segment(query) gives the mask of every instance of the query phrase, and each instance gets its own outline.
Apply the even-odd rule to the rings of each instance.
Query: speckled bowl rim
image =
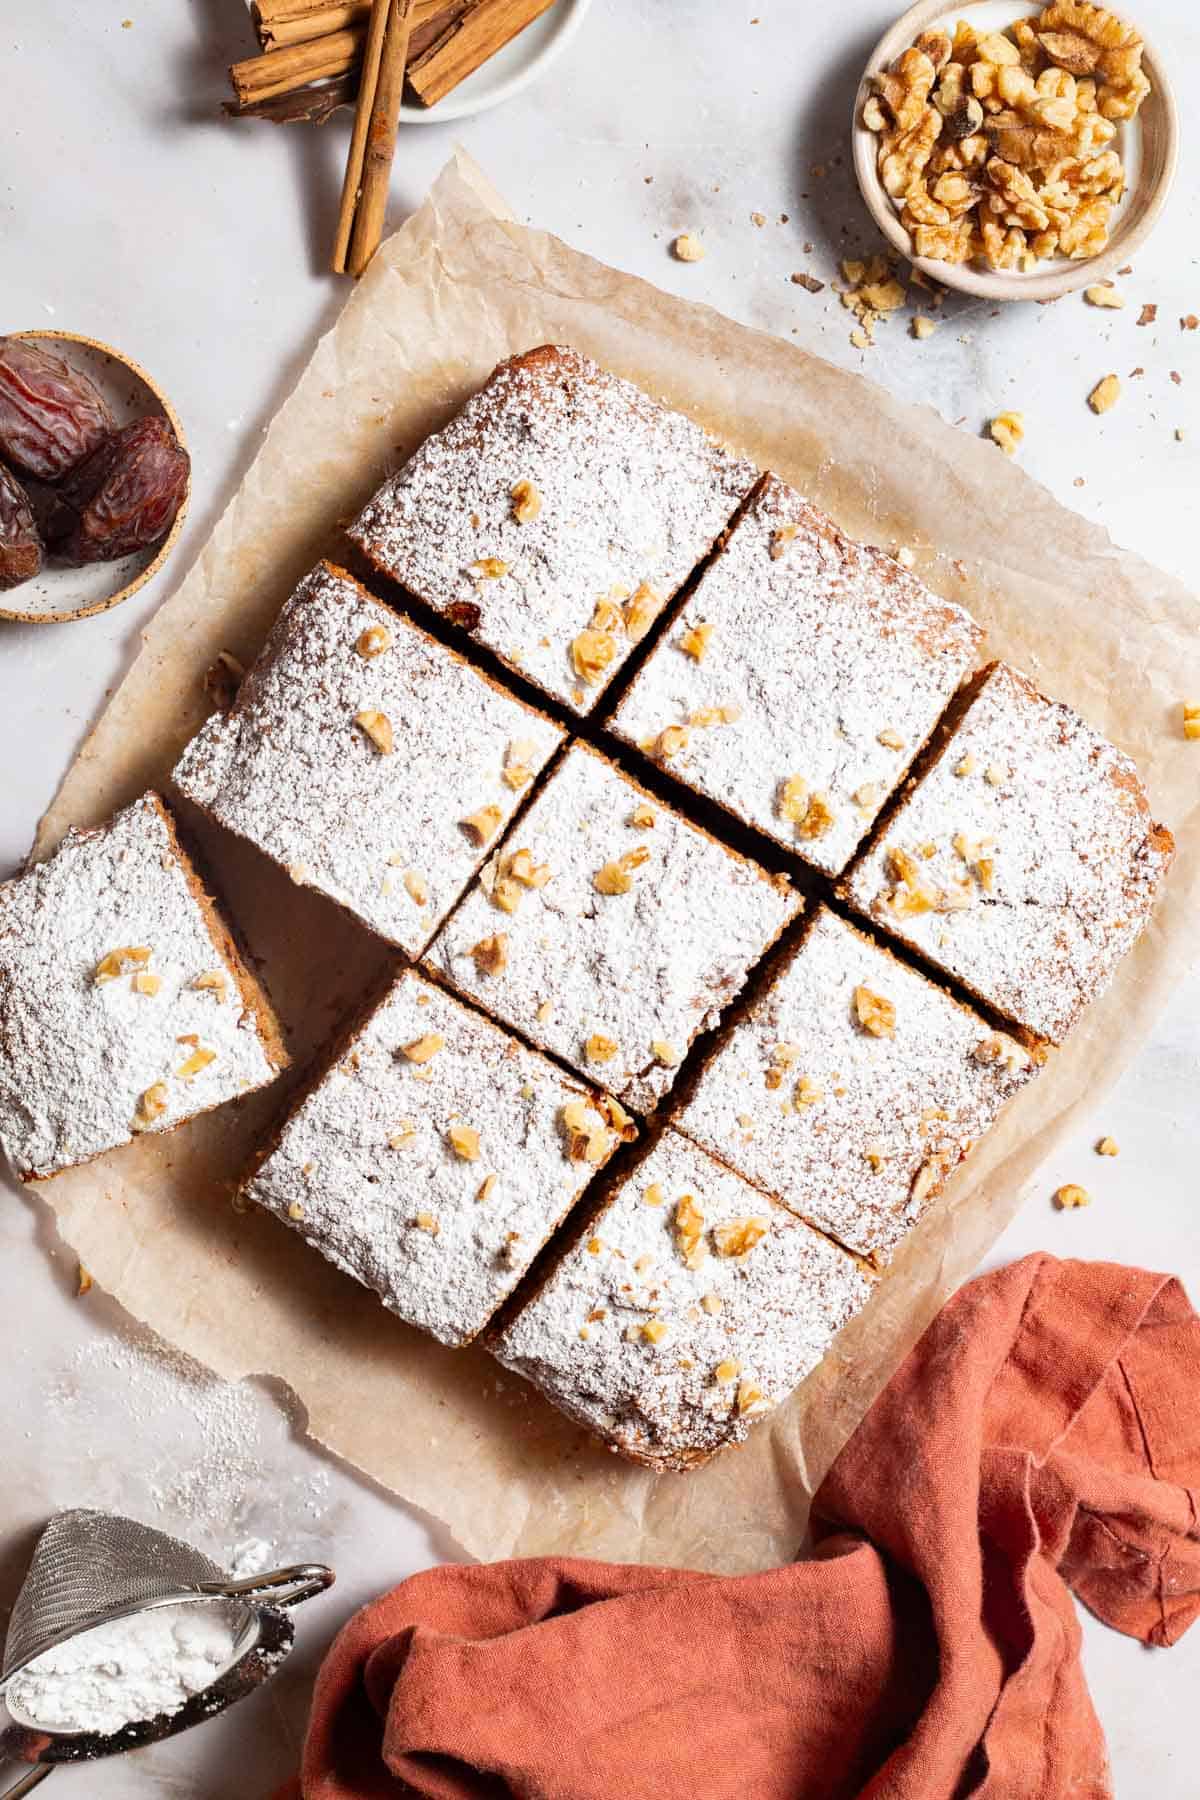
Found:
[[[889,242],[918,270],[942,286],[993,301],[1053,300],[1110,276],[1142,246],[1162,212],[1175,177],[1179,150],[1179,118],[1177,105],[1162,60],[1144,38],[1143,65],[1152,86],[1138,117],[1153,119],[1162,145],[1154,170],[1143,157],[1142,179],[1152,181],[1151,190],[1137,217],[1126,227],[1119,218],[1107,248],[1096,256],[1022,277],[916,256],[911,238],[879,177],[877,166],[878,137],[862,123],[862,108],[871,90],[871,77],[887,68],[922,32],[954,12],[965,15],[986,0],[963,0],[958,9],[944,0],[917,0],[883,35],[871,53],[855,93],[852,123],[853,162],[860,191],[871,215]]]
[[[111,596],[70,611],[28,613],[0,604],[0,619],[31,624],[67,623],[95,616],[111,609],[131,597],[163,566],[177,542],[188,511],[191,495],[190,470],[188,484],[171,529],[150,562]],[[129,370],[150,390],[186,452],[187,444],[179,417],[173,404],[159,385],[138,362],[106,342],[76,333],[49,329],[34,329],[3,334],[21,340],[83,345],[113,359]]]

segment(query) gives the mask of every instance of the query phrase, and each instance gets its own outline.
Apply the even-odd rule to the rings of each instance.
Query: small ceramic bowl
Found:
[[[1142,63],[1152,87],[1134,120],[1119,125],[1115,143],[1126,169],[1127,191],[1113,215],[1109,244],[1097,256],[1075,260],[1057,258],[1040,261],[1028,272],[991,270],[974,264],[956,265],[914,256],[912,240],[879,176],[877,166],[879,138],[862,123],[862,108],[872,89],[871,78],[889,67],[922,32],[939,25],[951,30],[960,17],[982,32],[1001,30],[1020,17],[1035,17],[1043,6],[1018,0],[970,0],[948,9],[944,0],[917,0],[882,37],[872,53],[855,98],[852,138],[854,166],[860,189],[873,218],[888,240],[913,266],[942,285],[994,301],[1054,299],[1108,277],[1129,260],[1148,235],[1164,207],[1177,165],[1179,129],[1178,112],[1162,60],[1147,42]]]
[[[481,113],[510,99],[544,76],[572,41],[590,5],[590,0],[558,0],[434,107],[425,107],[409,97],[403,101],[398,118],[401,125],[435,125]]]
[[[163,542],[121,560],[71,568],[48,561],[38,576],[14,588],[0,592],[0,618],[31,623],[67,622],[94,616],[129,598],[162,567],[179,537],[190,498],[190,483],[171,529]],[[36,330],[6,334],[36,342],[91,378],[108,402],[119,427],[154,414],[165,416],[185,450],[186,444],[178,416],[167,397],[137,363],[105,343],[67,332]]]

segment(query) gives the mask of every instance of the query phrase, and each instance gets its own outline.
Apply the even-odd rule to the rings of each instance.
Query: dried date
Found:
[[[0,464],[0,591],[13,588],[37,575],[42,567],[42,542],[29,499],[20,484],[7,468]]]
[[[154,415],[127,426],[110,437],[58,490],[59,502],[52,527],[54,555],[74,565],[115,560],[160,542],[171,528],[187,490],[191,462],[165,418]]]
[[[90,379],[36,343],[12,337],[0,338],[0,454],[19,470],[45,481],[57,480],[71,471],[96,451],[116,426],[104,397]]]

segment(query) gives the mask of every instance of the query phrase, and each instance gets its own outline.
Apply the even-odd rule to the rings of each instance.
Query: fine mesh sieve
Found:
[[[290,1649],[295,1631],[285,1611],[329,1587],[335,1577],[323,1564],[304,1564],[281,1568],[240,1580],[229,1577],[211,1558],[169,1535],[129,1519],[83,1508],[57,1515],[43,1530],[10,1620],[0,1678],[0,1697],[14,1676],[46,1652],[81,1634],[145,1610],[204,1600],[237,1605],[240,1625],[233,1661],[207,1688],[191,1697],[176,1713],[129,1724],[108,1736],[86,1731],[50,1731],[10,1713],[12,1721],[0,1734],[0,1752],[36,1767],[0,1799],[15,1800],[48,1777],[56,1763],[87,1760],[125,1751],[176,1733],[213,1715],[258,1686],[273,1673]]]

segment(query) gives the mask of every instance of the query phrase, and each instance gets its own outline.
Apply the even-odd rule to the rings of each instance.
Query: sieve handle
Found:
[[[325,1565],[310,1563],[282,1567],[242,1579],[201,1584],[200,1592],[231,1598],[264,1598],[281,1607],[293,1607],[326,1590],[335,1582],[335,1572]],[[8,1796],[0,1796],[0,1800],[8,1800]]]
[[[5,1790],[0,1800],[17,1800],[30,1793],[54,1772],[55,1764],[39,1764],[30,1769],[15,1785]]]

